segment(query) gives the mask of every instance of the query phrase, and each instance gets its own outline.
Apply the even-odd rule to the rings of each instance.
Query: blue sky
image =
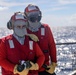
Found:
[[[42,13],[42,18],[41,22],[44,23],[46,23],[50,25],[51,26],[76,26],[76,0],[39,0],[41,1],[37,0],[0,0],[0,27],[6,27],[7,23],[14,12],[20,11],[23,12],[25,8],[28,4],[34,4],[38,6],[39,6],[40,9]]]

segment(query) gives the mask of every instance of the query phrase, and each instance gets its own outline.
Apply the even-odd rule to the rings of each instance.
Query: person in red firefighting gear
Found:
[[[26,28],[27,22],[28,24],[26,17],[23,13],[19,12],[16,12],[11,18],[8,24],[9,24],[8,27],[9,25],[9,29],[13,29],[13,34],[11,34],[1,39],[2,40],[0,46],[0,65],[2,68],[2,75],[38,75],[38,73],[39,67],[40,69],[43,64],[45,59],[45,57],[43,53],[37,43],[32,40],[31,40],[29,36],[26,36],[27,32]],[[27,62],[28,61],[30,62]],[[23,63],[20,63],[21,62]]]
[[[52,32],[50,28],[47,24],[43,24],[40,22],[42,15],[42,14],[38,6],[30,4],[25,8],[24,12],[25,16],[26,14],[28,19],[27,32],[29,33],[36,34],[34,35],[38,36],[39,40],[38,43],[45,56],[45,60],[44,64],[39,70],[39,75],[56,75],[55,72],[55,68],[57,65],[56,51],[56,47],[53,36]],[[50,59],[49,57],[50,55]]]

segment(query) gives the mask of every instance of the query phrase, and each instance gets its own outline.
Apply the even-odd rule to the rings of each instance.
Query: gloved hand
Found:
[[[57,63],[51,62],[53,63],[49,66],[46,67],[51,69],[45,71],[49,72],[47,73],[53,74],[55,70],[55,68],[57,65]]]
[[[27,34],[27,36],[29,36],[32,40],[36,42],[39,41],[38,37],[34,34]]]
[[[27,75],[29,71],[29,69],[25,69],[21,72],[18,71],[17,68],[18,65],[17,64],[14,68],[13,73],[16,74],[23,75]]]
[[[28,69],[31,70],[38,70],[39,68],[39,66],[36,62],[34,65],[34,63],[30,61],[30,64],[33,66]]]

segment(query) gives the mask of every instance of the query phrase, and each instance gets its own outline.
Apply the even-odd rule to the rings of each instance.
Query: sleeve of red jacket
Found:
[[[36,62],[39,66],[40,69],[43,64],[45,60],[45,57],[43,53],[37,43],[36,44],[35,49],[36,47],[36,52],[37,62]]]
[[[1,42],[0,47],[0,66],[4,68],[5,70],[13,72],[14,67],[15,65],[8,61],[7,56],[7,52],[6,48],[7,50],[5,43],[3,42]]]
[[[56,46],[52,32],[49,26],[48,27],[47,31],[48,29],[48,36],[49,46],[49,50],[51,61],[51,62],[55,62],[56,64],[57,60],[56,50]]]

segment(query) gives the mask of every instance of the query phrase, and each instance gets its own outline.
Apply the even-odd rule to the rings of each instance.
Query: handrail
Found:
[[[66,42],[64,43],[56,43],[56,45],[67,45],[72,44],[76,44],[76,42]]]
[[[60,42],[55,44],[59,46],[60,45],[71,45],[76,44],[76,42],[66,42],[62,43]],[[75,59],[72,59],[72,63],[73,61],[72,65],[72,69],[73,71],[73,66]],[[72,55],[76,58],[74,51],[73,54],[75,55]],[[64,68],[63,70],[65,70]],[[76,63],[76,62],[75,61],[75,63]]]

